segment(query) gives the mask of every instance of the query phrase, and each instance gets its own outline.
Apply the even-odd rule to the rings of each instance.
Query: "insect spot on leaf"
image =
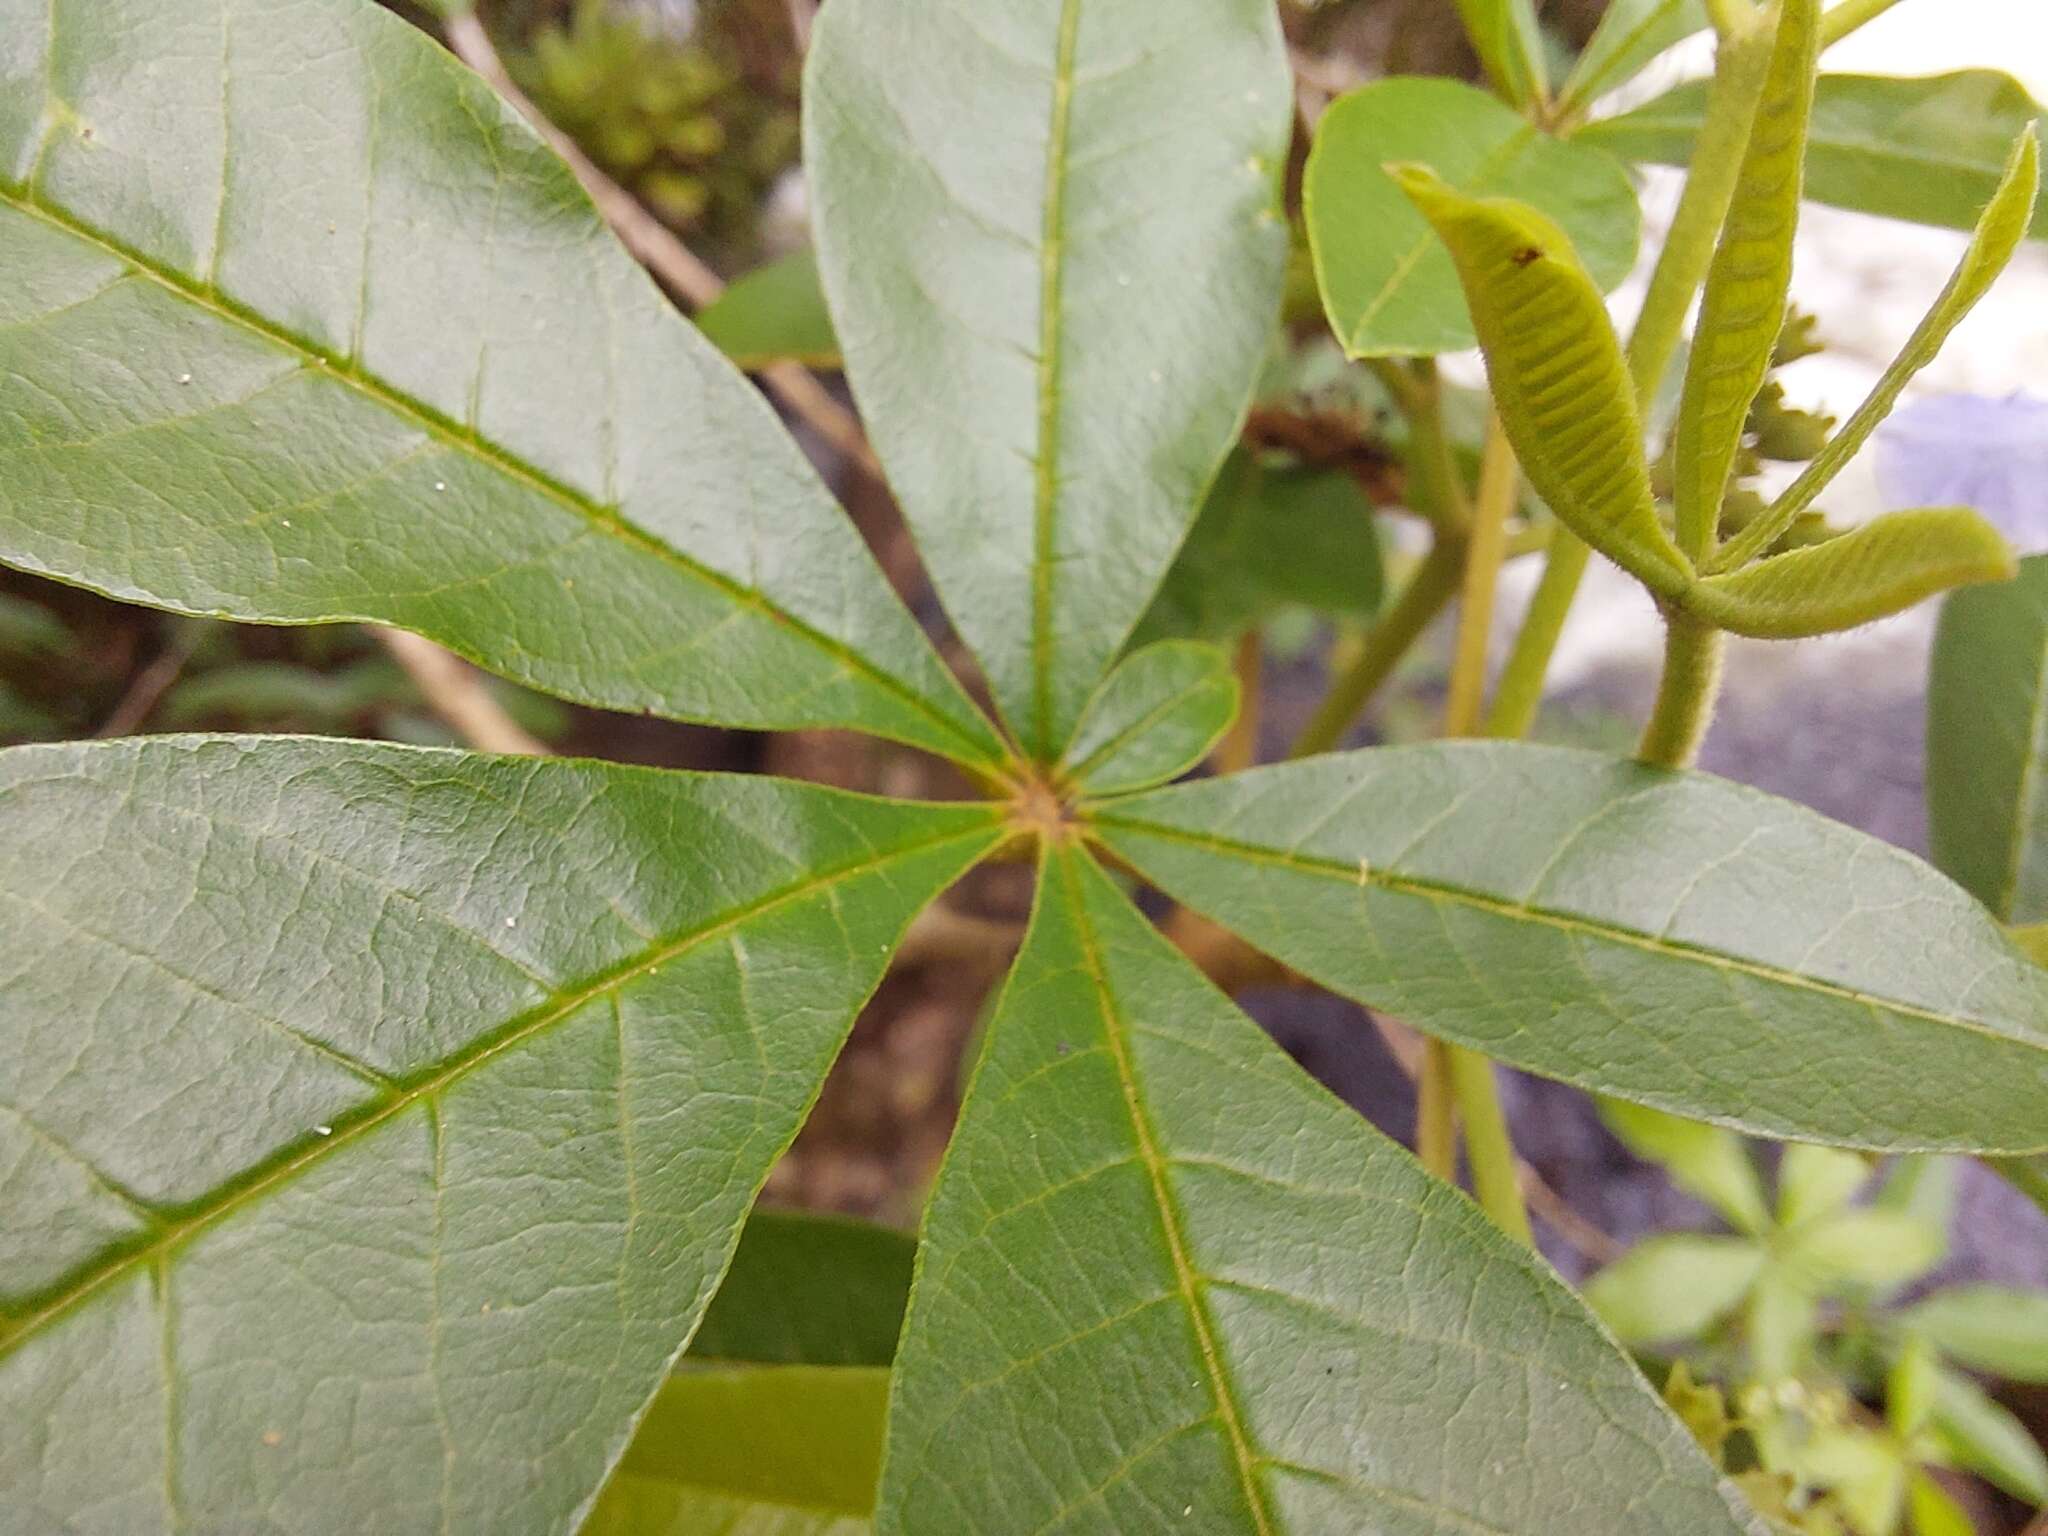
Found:
[[[1518,268],[1525,267],[1540,259],[1543,253],[1537,246],[1524,246],[1514,252],[1511,259]]]

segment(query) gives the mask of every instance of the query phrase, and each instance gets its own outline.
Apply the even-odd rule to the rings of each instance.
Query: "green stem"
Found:
[[[1637,757],[1645,763],[1676,768],[1692,766],[1709,725],[1720,684],[1725,637],[1717,628],[1678,612],[1668,613],[1664,666],[1656,703],[1638,748]]]
[[[1518,464],[1497,414],[1488,422],[1475,511],[1462,576],[1459,622],[1445,708],[1444,735],[1465,736],[1477,733],[1481,716],[1495,591],[1506,550],[1508,517],[1515,501],[1519,478]]]
[[[1330,750],[1342,739],[1360,710],[1458,589],[1465,547],[1461,539],[1439,536],[1393,607],[1384,613],[1368,632],[1359,654],[1332,686],[1314,716],[1289,748],[1289,758],[1299,758]]]
[[[1408,367],[1390,359],[1371,359],[1368,364],[1408,419],[1411,435],[1409,470],[1428,504],[1420,509],[1440,532],[1459,532],[1469,524],[1471,515],[1441,413],[1441,388],[1435,360],[1424,357]]]
[[[1725,222],[1770,57],[1772,38],[1768,28],[1752,25],[1722,45],[1702,127],[1672,226],[1659,256],[1626,351],[1638,404],[1646,414],[1682,335],[1685,319],[1709,268],[1721,226]],[[1534,723],[1546,674],[1590,558],[1586,544],[1561,526],[1556,530],[1539,587],[1517,635],[1487,726],[1489,736],[1522,736]]]
[[[1521,1189],[1518,1166],[1499,1099],[1494,1064],[1482,1054],[1451,1045],[1447,1050],[1454,1102],[1464,1124],[1466,1149],[1475,1194],[1482,1207],[1504,1231],[1532,1248],[1535,1243]]]
[[[1456,1183],[1456,1126],[1451,1089],[1450,1045],[1426,1036],[1417,1082],[1416,1153],[1425,1170],[1448,1183]]]
[[[1823,14],[1820,24],[1819,47],[1825,49],[1892,8],[1900,0],[1843,0]]]

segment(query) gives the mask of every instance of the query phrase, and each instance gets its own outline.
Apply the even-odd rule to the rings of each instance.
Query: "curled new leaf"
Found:
[[[1763,381],[1784,320],[1801,190],[1806,131],[1813,99],[1819,0],[1784,0],[1763,92],[1758,102],[1725,224],[1708,273],[1677,424],[1674,459],[1676,519],[1680,546],[1696,561],[1710,549],[1722,500],[1741,444],[1750,407]]]
[[[1909,382],[1935,357],[1951,333],[1989,289],[2025,237],[2040,181],[2038,133],[2030,124],[2014,144],[2000,185],[1981,216],[1962,261],[1908,343],[1846,423],[1794,483],[1723,552],[1713,568],[1731,571],[1769,547],[1815,500],[1888,415]]]
[[[1120,663],[1093,695],[1084,710],[1061,771],[1072,780],[1098,795],[1149,787],[1175,777],[1200,762],[1233,720],[1239,703],[1239,685],[1222,650],[1192,641],[1165,641],[1143,648]]]
[[[1691,567],[1661,526],[1651,494],[1637,403],[1623,355],[1598,291],[1565,233],[1542,212],[1511,199],[1465,197],[1423,166],[1401,166],[1390,171],[1450,248],[1470,307],[1503,423],[1531,483],[1568,527],[1660,595],[1675,598],[1692,582]]]
[[[1702,579],[1681,602],[1689,611],[1735,633],[1765,638],[1801,638],[1847,629],[1893,614],[1943,590],[1979,582],[2009,580],[2018,572],[2015,557],[2001,536],[1975,512],[1958,507],[1891,513],[1836,539],[1776,556],[1746,568]]]

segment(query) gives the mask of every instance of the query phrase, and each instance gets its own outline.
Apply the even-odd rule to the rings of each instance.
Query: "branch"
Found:
[[[491,693],[483,676],[466,662],[419,635],[379,626],[368,626],[413,681],[433,711],[469,745],[481,751],[508,755],[549,756],[549,747],[517,724]]]

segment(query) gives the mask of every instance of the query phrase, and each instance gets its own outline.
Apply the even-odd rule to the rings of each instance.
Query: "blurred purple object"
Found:
[[[1878,429],[1876,470],[1880,492],[1889,508],[1964,506],[1976,508],[2025,550],[2048,548],[2048,402],[2018,395],[2001,399],[1955,394],[1924,398],[1900,409]]]

